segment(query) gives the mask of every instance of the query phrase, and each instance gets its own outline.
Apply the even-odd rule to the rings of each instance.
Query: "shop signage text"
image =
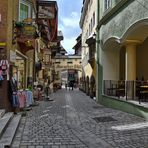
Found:
[[[75,65],[57,65],[56,68],[60,68],[69,69],[73,69],[71,68],[76,69],[80,69],[81,67],[81,65],[77,65],[79,64]]]

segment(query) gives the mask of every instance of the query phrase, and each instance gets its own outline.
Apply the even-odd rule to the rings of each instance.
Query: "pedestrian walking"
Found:
[[[65,83],[65,88],[67,91],[67,83]]]
[[[74,85],[74,84],[71,80],[71,87],[73,91]]]

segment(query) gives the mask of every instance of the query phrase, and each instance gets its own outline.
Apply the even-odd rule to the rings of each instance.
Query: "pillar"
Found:
[[[125,62],[126,60],[125,67],[126,65],[125,69],[125,73],[126,85],[126,98],[129,99],[134,99],[135,97],[136,88],[135,88],[136,72],[136,47],[139,43],[140,45],[140,41],[134,40],[128,40],[125,42],[126,50],[126,58]]]

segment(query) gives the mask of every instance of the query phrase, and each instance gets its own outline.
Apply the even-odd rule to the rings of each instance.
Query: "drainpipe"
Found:
[[[102,69],[100,57],[101,56],[100,53],[101,50],[100,45],[100,29],[99,25],[100,17],[100,2],[101,1],[97,0],[97,21],[96,36],[96,55],[97,53],[96,58],[97,58],[96,60],[97,68],[96,83],[96,98],[97,102],[100,102],[101,97],[102,93]]]

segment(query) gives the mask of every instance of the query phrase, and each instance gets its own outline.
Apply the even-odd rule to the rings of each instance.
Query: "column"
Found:
[[[140,45],[140,41],[134,40],[128,40],[124,43],[127,43],[125,44],[126,48],[126,56],[125,71],[126,87],[126,96],[128,100],[128,98],[130,99],[134,99],[135,97],[136,88],[135,87],[135,82],[134,82],[136,79],[136,47],[139,43]]]
[[[128,40],[125,42],[126,46],[125,44],[126,48],[126,65],[125,70],[126,70],[125,72],[126,80],[136,80],[136,47],[139,43],[140,45],[140,41],[136,40]]]

